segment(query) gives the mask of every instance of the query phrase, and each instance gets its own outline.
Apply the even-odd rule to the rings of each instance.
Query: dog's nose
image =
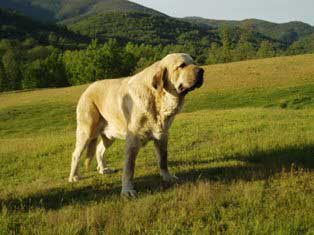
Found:
[[[197,74],[197,78],[199,79],[203,79],[204,71],[204,69],[203,68],[199,68]]]

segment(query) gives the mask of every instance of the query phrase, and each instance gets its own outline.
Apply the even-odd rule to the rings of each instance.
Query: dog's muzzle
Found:
[[[194,86],[197,88],[199,88],[203,85],[204,79],[204,69],[200,68],[198,72],[197,73],[197,80]]]
[[[203,84],[204,80],[203,75],[204,77],[204,70],[205,69],[199,68],[196,75],[196,81],[193,86],[187,89],[183,89],[185,90],[181,92],[181,96],[182,94],[183,96],[197,88],[200,88]]]

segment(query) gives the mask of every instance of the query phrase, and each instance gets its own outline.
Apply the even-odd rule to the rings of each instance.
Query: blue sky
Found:
[[[215,19],[242,20],[249,18],[256,18],[281,23],[291,21],[302,21],[314,25],[314,0],[130,0],[132,1],[151,8],[158,10],[171,16],[179,17],[190,16],[198,16],[206,18]]]

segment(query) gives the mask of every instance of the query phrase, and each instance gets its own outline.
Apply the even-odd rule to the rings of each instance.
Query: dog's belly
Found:
[[[106,125],[102,132],[107,138],[112,140],[114,139],[118,139],[125,140],[127,135],[127,131],[124,129],[111,124],[107,125]],[[153,132],[149,129],[144,128],[139,130],[138,129],[137,135],[141,140],[142,144],[144,144],[144,145],[149,141],[155,139],[160,139],[163,134],[162,132]]]
[[[120,139],[124,140],[126,139],[127,131],[125,129],[121,128],[118,127],[111,124],[109,124],[104,128],[103,132],[108,139]]]

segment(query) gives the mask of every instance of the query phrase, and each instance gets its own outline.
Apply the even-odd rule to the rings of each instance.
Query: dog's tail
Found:
[[[97,143],[97,138],[90,141],[90,142],[87,146],[87,159],[85,160],[85,164],[84,164],[86,169],[89,169],[91,162],[94,156],[95,156]]]

